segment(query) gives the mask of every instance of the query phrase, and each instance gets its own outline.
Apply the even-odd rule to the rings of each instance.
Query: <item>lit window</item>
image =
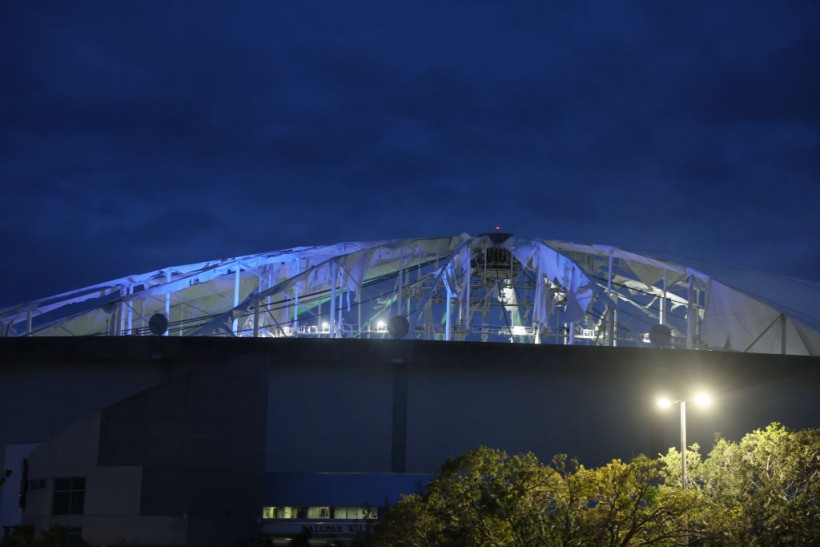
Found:
[[[327,506],[316,506],[312,507],[307,507],[307,519],[326,519],[330,518],[330,508]]]
[[[296,506],[263,506],[262,517],[264,519],[288,519],[305,518],[305,508]]]
[[[368,518],[370,516],[370,512],[365,507],[351,506],[349,507],[336,507],[334,513],[334,518],[339,519],[355,519],[360,520]]]
[[[264,506],[262,509],[262,519],[333,519],[364,520],[370,518],[374,518],[375,512],[371,509],[359,506],[341,506],[337,507],[327,506]]]
[[[57,515],[76,515],[83,514],[84,509],[85,487],[85,477],[71,477],[69,478],[54,478],[54,484],[53,505],[52,514]]]

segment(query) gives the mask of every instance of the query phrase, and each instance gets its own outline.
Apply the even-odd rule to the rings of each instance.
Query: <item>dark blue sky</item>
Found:
[[[13,0],[0,3],[0,308],[117,277],[185,263],[296,246],[348,241],[479,233],[498,225],[515,234],[680,254],[820,282],[820,68],[820,2],[420,2],[39,2]]]

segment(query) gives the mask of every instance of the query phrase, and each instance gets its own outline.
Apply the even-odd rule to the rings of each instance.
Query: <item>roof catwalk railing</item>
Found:
[[[123,278],[0,310],[0,336],[217,336],[361,338],[402,337],[428,340],[658,347],[804,355],[820,355],[820,333],[776,307],[691,268],[617,247],[522,238],[498,232],[471,236],[341,243],[333,245],[297,248],[173,267]]]

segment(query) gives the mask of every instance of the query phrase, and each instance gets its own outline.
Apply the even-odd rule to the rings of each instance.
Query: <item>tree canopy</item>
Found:
[[[655,458],[640,455],[628,462],[614,460],[600,468],[588,468],[562,454],[545,465],[531,453],[513,455],[483,446],[445,463],[436,478],[422,491],[407,496],[390,509],[371,540],[374,545],[405,547],[444,545],[452,546],[583,545],[621,546],[634,545],[677,545],[687,535],[692,545],[811,545],[820,542],[820,512],[818,508],[820,430],[791,431],[776,423],[748,434],[737,443],[719,437],[708,457],[702,457],[696,444],[687,449],[688,477],[686,490],[681,488],[680,452],[674,449]]]

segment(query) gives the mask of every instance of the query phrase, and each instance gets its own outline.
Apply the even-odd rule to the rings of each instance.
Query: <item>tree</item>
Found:
[[[40,531],[39,538],[35,539],[35,531],[33,526],[27,525],[15,526],[12,531],[7,535],[0,539],[0,547],[81,547],[89,545],[82,538],[72,535],[69,529],[61,526],[53,526],[48,530]]]
[[[669,543],[681,535],[680,516],[688,507],[685,494],[678,490],[660,489],[661,464],[642,455],[627,464],[617,460],[599,469],[587,469],[563,455],[556,456],[549,466],[542,465],[532,453],[510,456],[501,451],[480,447],[445,464],[436,479],[430,483],[426,491],[407,496],[389,511],[384,522],[377,526],[373,543],[377,545],[412,546],[450,545],[454,546],[505,545],[620,545]]]
[[[444,464],[437,478],[430,483],[426,491],[406,496],[388,512],[384,522],[376,527],[375,545],[415,546],[446,545],[516,545],[540,543],[549,528],[547,511],[557,479],[555,471],[541,465],[532,453],[509,457],[506,453],[484,447],[480,447]]]
[[[714,448],[703,462],[698,451],[687,452],[692,487],[698,491],[704,507],[691,519],[694,533],[711,544],[745,545],[808,545],[820,542],[820,430],[814,429],[793,432],[776,422],[763,429],[759,429],[745,436],[737,443],[718,437]],[[680,461],[680,454],[673,449],[662,459],[667,467],[667,483],[679,484],[679,472],[675,471]]]
[[[8,469],[1,473],[0,474],[0,487],[2,487],[8,477],[12,474],[12,469]]]
[[[820,430],[790,431],[777,423],[748,434],[738,444],[721,438],[705,459],[696,444],[686,451],[689,481],[685,491],[681,488],[680,453],[674,448],[655,459],[640,455],[629,462],[614,460],[602,467],[588,469],[563,455],[556,456],[549,465],[542,465],[532,453],[512,456],[483,446],[445,463],[436,479],[426,489],[403,498],[376,528],[371,544],[407,547],[442,545],[461,546],[559,545],[564,546],[602,545],[613,546],[644,545],[676,545],[687,533],[693,545],[820,545]]]
[[[587,509],[579,513],[582,520],[579,530],[577,545],[604,545],[613,546],[666,544],[674,542],[684,534],[683,517],[697,502],[695,494],[659,486],[662,480],[662,463],[640,454],[628,464],[617,459],[598,469],[580,469],[578,473],[586,484]]]

